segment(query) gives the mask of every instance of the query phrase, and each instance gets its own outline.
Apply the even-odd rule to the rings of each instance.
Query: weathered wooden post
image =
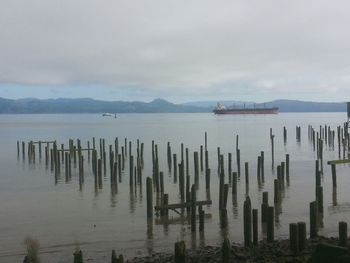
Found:
[[[175,257],[175,263],[186,263],[186,248],[185,243],[184,241],[180,241],[175,243],[175,254],[174,259]]]
[[[233,172],[232,175],[232,194],[235,195],[237,194],[237,172]]]
[[[199,219],[199,231],[202,232],[204,231],[204,219],[205,213],[203,209],[202,210],[202,206],[200,206],[198,207]]]
[[[274,202],[275,204],[280,202],[280,188],[279,181],[278,179],[274,179]]]
[[[220,147],[217,147],[217,158],[218,162],[217,166],[218,172],[220,171],[221,167],[220,168],[221,163],[220,159],[221,159]]]
[[[223,209],[224,190],[224,180],[225,182],[224,176],[224,172],[222,168],[219,172],[219,210]],[[223,164],[223,160],[222,156],[220,156],[220,161],[222,167]]]
[[[22,141],[22,158],[25,159],[25,143],[26,142]]]
[[[262,182],[264,182],[264,151],[261,151],[260,155],[261,157],[261,172]]]
[[[98,179],[98,185],[101,190],[102,188],[102,160],[100,159],[98,159],[97,163]]]
[[[177,165],[178,167],[177,160],[177,156],[174,152],[173,157],[173,178],[175,183],[177,180]]]
[[[223,207],[221,208],[226,209],[227,207],[227,202],[228,196],[229,186],[228,184],[224,184],[223,193]]]
[[[333,187],[337,187],[337,183],[336,172],[336,167],[334,163],[331,164],[332,181]]]
[[[191,188],[191,232],[195,232],[196,230],[196,187],[194,183]]]
[[[244,202],[244,213],[243,217],[244,223],[244,243],[245,247],[250,247],[252,244],[252,217],[251,212],[252,214],[251,206],[251,202],[249,196],[247,196],[245,201]]]
[[[186,157],[185,156],[186,160],[186,176],[190,175],[189,174],[189,150],[187,147],[185,151]],[[182,156],[182,160],[183,162],[183,158]]]
[[[299,251],[303,251],[306,247],[306,223],[304,222],[298,222],[298,229],[299,245]]]
[[[310,238],[312,239],[317,237],[318,228],[317,225],[317,215],[318,211],[317,202],[315,201],[311,202],[310,201],[309,207],[310,205]]]
[[[133,185],[133,179],[134,175],[133,177],[134,165],[134,160],[133,156],[130,155],[129,158],[129,184],[131,188]],[[130,152],[130,149],[129,150]]]
[[[203,161],[203,145],[200,145],[200,168],[202,173],[203,171],[203,166],[204,168]]]
[[[66,152],[65,155],[65,179],[67,183],[69,179],[69,173],[68,168],[69,170],[68,159],[68,152]]]
[[[18,158],[20,154],[20,150],[19,141],[17,141],[17,156]]]
[[[164,193],[164,176],[163,172],[161,172],[159,173],[160,177],[160,192],[163,193]]]
[[[299,236],[298,228],[298,224],[294,223],[290,223],[289,226],[289,237],[290,249],[293,254],[298,254],[299,252],[299,239],[298,234]]]
[[[73,255],[74,255],[74,263],[83,263],[83,257],[82,252],[80,249],[79,251],[75,251]]]
[[[269,206],[267,209],[267,241],[268,243],[272,243],[274,240],[274,208],[273,206]]]
[[[122,156],[122,164],[121,162],[122,166],[122,170],[124,170],[125,166],[125,153],[124,146],[121,147],[122,154],[121,158]]]
[[[257,161],[257,179],[258,183],[260,183],[261,177],[261,156],[258,156]]]
[[[257,209],[253,209],[252,211],[253,219],[253,245],[256,246],[258,245],[258,211]]]
[[[323,207],[323,187],[321,186],[317,186],[316,191],[316,198],[318,206],[318,212],[322,217],[323,215],[324,210]]]
[[[261,221],[262,223],[266,223],[267,221],[267,217],[268,201],[268,192],[263,192],[263,201],[261,205]]]
[[[209,161],[208,156],[208,152],[206,149],[205,154],[205,168],[208,169],[209,169]]]
[[[347,247],[347,241],[348,237],[347,230],[347,223],[343,221],[341,221],[341,223],[340,221],[338,225],[339,231],[339,246],[346,247]]]
[[[210,188],[210,172],[211,170],[207,168],[206,171],[205,175],[206,189],[209,190]]]
[[[116,162],[114,162],[113,167],[113,182],[117,187],[118,183],[118,172],[117,174],[118,167],[118,163]]]
[[[152,219],[153,217],[153,186],[152,179],[149,177],[148,176],[146,180],[146,184],[147,206],[147,217],[148,219]]]
[[[286,154],[286,174],[287,182],[289,182],[289,168],[290,158],[289,154]]]
[[[123,255],[119,255],[119,257],[116,256],[116,253],[114,249],[112,251],[111,262],[114,263],[124,263],[124,259]]]
[[[194,152],[194,167],[195,183],[198,190],[199,182],[199,167],[198,152]]]
[[[246,186],[249,185],[249,166],[248,162],[245,162],[245,180]]]
[[[237,170],[238,176],[239,178],[241,174],[240,159],[240,149],[236,149],[236,154]]]
[[[182,202],[185,200],[185,177],[184,166],[184,162],[182,161],[179,165],[179,190]]]
[[[276,136],[272,134],[272,128],[270,128],[270,133],[271,147],[272,163],[272,168],[274,168],[274,136]]]
[[[231,245],[229,240],[227,239],[229,238],[225,238],[222,245],[222,262],[224,263],[228,263],[230,262],[231,252]]]

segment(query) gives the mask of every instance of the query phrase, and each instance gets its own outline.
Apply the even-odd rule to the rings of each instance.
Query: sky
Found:
[[[175,102],[183,102],[203,100],[236,100],[261,102],[277,99],[294,99],[316,101],[350,101],[350,1],[298,0],[229,0],[225,1],[191,0],[63,0],[56,1],[40,0],[0,0],[0,97],[11,98],[35,97],[40,98],[72,98],[85,97],[107,100],[136,100],[149,101],[155,98],[163,98]]]

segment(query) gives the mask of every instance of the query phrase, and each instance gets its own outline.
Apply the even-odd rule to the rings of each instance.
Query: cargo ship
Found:
[[[237,107],[227,108],[221,103],[217,103],[217,105],[214,109],[213,112],[216,114],[277,114],[279,109],[280,108],[276,107],[265,108],[267,107],[260,108],[254,107],[246,108],[245,105],[242,109],[242,107]]]

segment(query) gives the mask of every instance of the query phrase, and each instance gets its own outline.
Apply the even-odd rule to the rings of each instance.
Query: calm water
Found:
[[[275,135],[275,166],[285,159],[285,154],[290,154],[290,186],[285,189],[281,210],[275,225],[275,234],[277,238],[285,238],[288,234],[288,223],[302,221],[309,222],[309,203],[315,199],[315,162],[316,154],[308,140],[307,125],[310,124],[317,128],[321,125],[329,125],[334,129],[346,120],[346,113],[282,113],[277,115],[255,116],[216,116],[212,114],[120,114],[117,119],[90,114],[42,115],[0,115],[0,258],[0,262],[20,262],[25,252],[23,241],[27,235],[40,240],[42,262],[71,262],[74,249],[78,246],[83,250],[84,259],[91,259],[91,262],[104,262],[104,257],[108,259],[113,248],[129,257],[155,252],[166,251],[171,252],[175,241],[184,239],[188,248],[203,245],[218,245],[226,234],[232,242],[241,242],[243,238],[242,222],[243,202],[245,195],[244,175],[239,182],[237,203],[233,202],[231,194],[228,199],[228,229],[220,230],[218,204],[217,147],[221,147],[221,151],[225,156],[225,169],[227,173],[227,154],[232,151],[233,171],[236,171],[235,136],[239,134],[239,147],[241,151],[241,165],[244,172],[244,162],[248,161],[250,176],[249,195],[252,201],[252,208],[259,208],[259,219],[263,191],[269,191],[269,203],[273,205],[273,179],[277,177],[271,165],[271,150],[269,131],[271,127]],[[119,145],[123,144],[125,136],[133,142],[133,154],[135,154],[136,138],[145,144],[143,179],[143,187],[131,193],[129,186],[127,162],[117,193],[111,191],[109,174],[104,178],[103,189],[95,191],[92,171],[85,155],[85,183],[79,190],[78,169],[73,167],[72,180],[66,184],[63,172],[60,180],[55,184],[54,174],[45,165],[44,158],[40,161],[37,154],[36,164],[28,164],[27,159],[17,158],[16,141],[45,140],[56,140],[67,145],[69,138],[81,140],[84,147],[93,138],[106,138],[106,151],[109,144],[113,144],[115,137],[119,137]],[[206,214],[212,214],[205,221],[205,235],[191,236],[190,225],[185,221],[167,225],[158,224],[157,215],[153,220],[153,229],[147,231],[145,177],[152,176],[151,155],[151,140],[155,141],[159,148],[160,170],[165,172],[165,192],[169,194],[169,203],[179,203],[178,185],[174,184],[172,174],[168,172],[166,157],[167,142],[171,141],[172,153],[177,153],[180,160],[180,143],[189,148],[191,182],[193,182],[193,152],[200,150],[200,145],[204,145],[204,134],[206,130],[208,134],[208,145],[211,173],[211,188],[210,195],[213,205],[204,207]],[[333,194],[330,168],[325,161],[338,158],[337,145],[334,151],[325,146],[322,184],[324,188],[324,227],[319,232],[324,235],[336,235],[338,221],[350,219],[350,197],[347,191],[350,184],[349,165],[337,165],[338,185],[336,195]],[[261,151],[265,151],[265,184],[259,190],[256,175],[256,160]],[[204,185],[204,173],[201,173],[197,199],[204,200],[208,197]],[[295,137],[295,125],[301,125],[302,141],[297,143]],[[283,125],[289,130],[287,144],[283,143]],[[169,217],[176,219],[180,216],[170,210]]]

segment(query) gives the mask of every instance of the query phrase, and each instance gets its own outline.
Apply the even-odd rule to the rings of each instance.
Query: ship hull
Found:
[[[278,112],[278,108],[251,108],[253,109],[246,108],[248,109],[242,108],[244,109],[215,109],[212,111],[216,114],[230,114],[228,115],[237,114],[277,114]]]

